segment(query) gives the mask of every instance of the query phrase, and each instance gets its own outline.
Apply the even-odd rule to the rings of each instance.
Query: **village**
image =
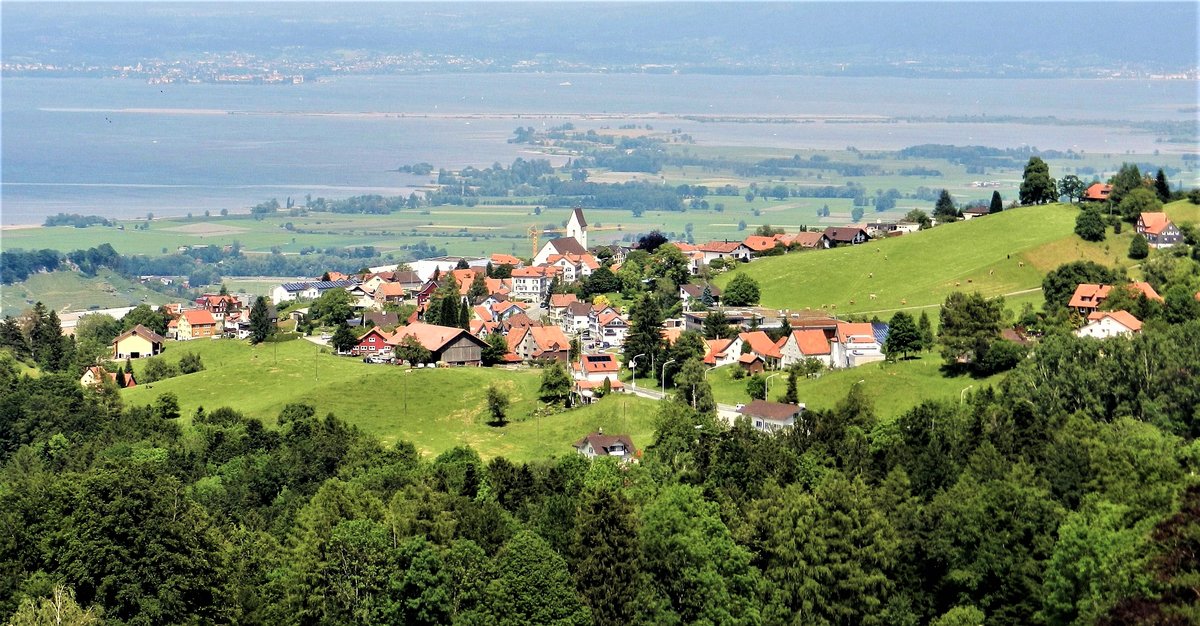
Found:
[[[571,209],[563,235],[538,246],[536,235],[529,259],[498,253],[485,257],[444,256],[373,268],[357,275],[329,272],[318,279],[277,284],[271,291],[267,313],[271,325],[292,324],[309,341],[368,364],[402,364],[411,367],[540,367],[559,362],[571,375],[571,403],[585,405],[608,393],[632,393],[655,400],[666,397],[669,364],[648,359],[648,375],[639,380],[627,374],[645,354],[630,354],[625,343],[632,326],[629,306],[616,306],[604,292],[587,298],[579,287],[599,272],[612,279],[638,245],[588,245],[588,223],[582,208]],[[761,258],[801,250],[853,246],[918,230],[916,222],[831,227],[822,232],[752,234],[739,241],[716,241],[699,244],[661,241],[658,246],[675,246],[686,264],[686,281],[675,284],[678,314],[664,319],[659,330],[663,350],[667,352],[683,332],[704,336],[704,368],[734,367],[738,378],[783,372],[804,364],[812,377],[823,371],[857,367],[885,360],[889,326],[880,320],[845,319],[833,310],[788,311],[757,306],[757,294],[730,299],[707,278]],[[206,293],[187,305],[165,305],[160,311],[170,319],[164,336],[139,325],[117,337],[112,343],[112,360],[134,359],[161,354],[165,342],[226,338],[246,340],[251,334],[250,311],[255,299],[244,294]],[[1100,310],[1115,285],[1078,284],[1068,306],[1082,319],[1076,335],[1103,338],[1140,332],[1143,323],[1128,310]],[[775,402],[765,396],[737,406],[717,405],[717,415],[731,422],[745,415],[757,430],[772,432],[794,426],[805,410],[805,402]],[[627,435],[594,433],[581,438],[575,447],[581,452],[634,458],[637,450]],[[1161,213],[1143,213],[1136,227],[1156,248],[1179,242],[1179,230]],[[312,320],[313,308],[331,299],[346,304],[332,320]],[[1128,296],[1164,301],[1147,282],[1131,282]],[[106,377],[98,366],[84,373],[83,384],[94,384]],[[1087,193],[1100,201],[1108,185],[1094,185]],[[966,212],[963,219],[986,216],[986,211]],[[1005,332],[1017,342],[1027,341],[1016,332]],[[131,373],[122,386],[136,385]]]

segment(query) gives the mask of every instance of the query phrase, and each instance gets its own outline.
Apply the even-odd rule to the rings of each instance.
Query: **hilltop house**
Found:
[[[1108,201],[1112,190],[1112,185],[1101,183],[1094,183],[1086,189],[1081,199],[1082,201],[1095,202],[1104,202]]]
[[[118,336],[112,341],[113,359],[132,359],[157,355],[163,351],[164,338],[156,333],[139,324]]]
[[[887,330],[886,324],[878,324],[866,323],[853,323],[839,322],[830,346],[830,367],[839,368],[854,367],[884,360],[885,356],[882,351],[882,346],[886,338]]]
[[[868,241],[870,237],[865,228],[857,226],[848,226],[846,227],[832,227],[826,228],[821,237],[821,245],[825,248],[831,248],[841,245],[856,245]]]
[[[1081,315],[1086,316],[1098,310],[1100,306],[1107,298],[1113,286],[1096,284],[1080,283],[1072,295],[1067,307],[1075,310]],[[1135,281],[1124,285],[1124,288],[1129,289],[1134,297],[1144,296],[1148,299],[1163,302],[1163,298],[1147,283],[1143,281]]]
[[[1150,246],[1157,248],[1170,247],[1182,241],[1182,234],[1178,227],[1162,212],[1144,212],[1139,216],[1136,226],[1136,231],[1144,236]]]
[[[392,336],[377,326],[369,329],[350,350],[351,354],[355,356],[363,356],[376,354],[381,352],[392,353],[394,347],[388,343]]]
[[[732,242],[726,241],[720,242],[712,241],[699,246],[698,251],[703,254],[703,263],[706,265],[717,259],[730,259],[743,262],[749,261],[751,256],[751,251],[743,242]]]

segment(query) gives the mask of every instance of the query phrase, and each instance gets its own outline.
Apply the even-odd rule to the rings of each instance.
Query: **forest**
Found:
[[[521,465],[464,447],[426,459],[408,442],[387,445],[307,405],[289,405],[278,415],[245,415],[217,406],[197,410],[184,427],[168,403],[126,407],[114,387],[86,390],[69,374],[20,375],[10,358],[0,357],[0,613],[27,624],[48,607],[111,624],[446,624],[1191,624],[1200,619],[1194,584],[1200,568],[1200,449],[1194,439],[1200,432],[1200,321],[1151,325],[1133,339],[1085,340],[1065,334],[1046,337],[999,385],[947,402],[926,402],[884,424],[855,389],[832,410],[805,412],[795,429],[773,436],[693,410],[685,395],[661,403],[655,437],[631,465],[570,455]]]

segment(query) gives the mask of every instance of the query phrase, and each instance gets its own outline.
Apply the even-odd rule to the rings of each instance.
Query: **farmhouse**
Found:
[[[1165,213],[1159,212],[1144,212],[1139,216],[1136,226],[1136,231],[1144,236],[1150,246],[1157,248],[1170,247],[1182,241],[1182,234],[1178,227],[1172,223]]]
[[[97,387],[109,381],[120,387],[128,388],[137,386],[137,384],[132,373],[123,374],[119,379],[117,374],[113,372],[109,372],[101,366],[97,365],[88,367],[80,379],[80,384],[86,387]]]
[[[870,237],[865,228],[856,226],[849,226],[847,227],[830,227],[825,229],[821,236],[821,245],[825,248],[831,248],[841,245],[856,245],[868,241]]]
[[[825,331],[818,329],[803,329],[792,331],[784,340],[780,347],[781,359],[781,367],[787,367],[810,358],[819,359],[826,367],[832,367],[832,356],[830,340]]]
[[[508,335],[509,350],[523,361],[536,360],[553,360],[565,363],[569,363],[570,349],[570,340],[565,336],[560,328],[555,326],[527,326],[514,329]]]
[[[351,349],[351,354],[355,356],[362,356],[376,354],[380,352],[393,352],[393,346],[387,343],[392,336],[385,332],[378,327],[372,327],[367,333],[360,337],[358,341]]]
[[[1108,184],[1098,183],[1094,183],[1086,189],[1081,199],[1084,201],[1095,202],[1103,202],[1108,200],[1112,190],[1112,186]]]
[[[717,259],[730,259],[745,262],[750,260],[751,252],[743,242],[731,242],[727,241],[721,242],[708,242],[699,246],[697,250],[704,255],[703,262],[706,265]]]
[[[754,400],[737,411],[749,418],[753,427],[763,432],[775,432],[784,428],[790,428],[795,425],[795,421],[804,410],[804,404],[781,403],[762,400]]]
[[[590,459],[600,457],[616,457],[625,462],[633,461],[637,455],[636,449],[629,435],[624,434],[616,435],[605,435],[601,431],[587,435],[573,444],[577,451]]]
[[[112,343],[113,353],[112,359],[140,358],[157,355],[163,351],[164,338],[156,333],[139,324],[115,338]]]
[[[481,351],[486,345],[482,340],[462,329],[422,323],[418,322],[397,328],[387,343],[394,347],[399,345],[408,337],[413,337],[424,347],[432,353],[434,362],[457,366],[477,366],[481,364]]]
[[[1067,306],[1075,310],[1081,315],[1088,315],[1098,310],[1100,306],[1107,298],[1113,286],[1083,283],[1077,286]],[[1143,281],[1135,281],[1123,286],[1131,291],[1131,295],[1138,297],[1144,296],[1148,299],[1163,302],[1163,298],[1147,283]]]

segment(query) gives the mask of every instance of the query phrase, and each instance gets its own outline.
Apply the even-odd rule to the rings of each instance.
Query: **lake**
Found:
[[[825,148],[895,149],[922,143],[971,144],[1112,153],[1195,150],[1195,145],[1155,144],[1155,135],[1106,125],[1100,120],[1195,121],[1196,83],[1189,81],[926,79],[757,76],[560,74],[466,74],[450,75],[340,77],[294,85],[154,85],[123,79],[4,78],[0,125],[0,224],[38,223],[58,211],[129,217],[243,210],[268,198],[344,197],[361,193],[406,194],[429,179],[395,173],[398,166],[424,161],[439,167],[483,166],[531,156],[526,147],[505,143],[515,126],[551,126],[570,121],[583,129],[637,122],[682,129],[702,145],[755,146],[790,149]],[[869,121],[870,117],[1006,116],[1096,120],[1094,125]],[[813,116],[818,121],[804,124],[703,122],[678,117],[687,116]],[[822,116],[863,116],[867,122],[825,123]]]

